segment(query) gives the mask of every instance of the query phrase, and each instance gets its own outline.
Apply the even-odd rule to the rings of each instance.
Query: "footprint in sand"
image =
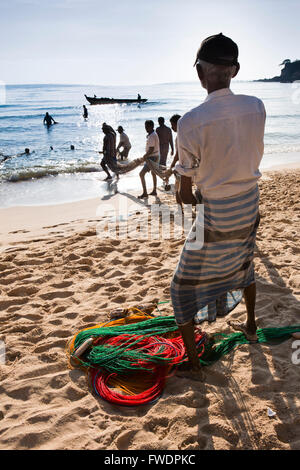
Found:
[[[21,298],[10,300],[0,301],[0,311],[5,310],[6,310],[11,306],[23,305],[27,303],[29,300],[29,298],[27,298],[23,297],[25,298]]]
[[[299,422],[294,422],[296,423],[280,423],[274,426],[278,439],[282,442],[286,443],[290,445],[295,441],[299,441],[300,439],[300,431]]]
[[[40,297],[45,300],[52,300],[58,298],[66,298],[74,295],[74,291],[52,291],[54,292],[50,292],[43,294],[42,294],[38,297]]]
[[[115,441],[115,444],[118,450],[128,450],[130,446],[137,431],[133,430],[129,430],[129,431],[122,432]]]
[[[235,446],[238,444],[239,440],[239,435],[231,429],[225,424],[215,423],[211,423],[213,424],[207,424],[201,427],[201,433],[206,434],[210,436],[213,436],[220,437],[227,441],[231,446]]]
[[[117,277],[124,276],[124,273],[118,270],[114,271],[107,276],[108,280],[109,279],[113,277]]]
[[[124,302],[124,305],[127,301],[127,297],[124,295],[119,295],[119,296],[112,298],[112,301],[116,303],[121,303],[123,304]]]
[[[89,293],[95,292],[99,290],[103,285],[104,284],[98,283],[93,283],[91,286],[86,289],[86,292]]]
[[[105,292],[116,292],[120,290],[118,286],[112,286],[105,288]]]
[[[79,313],[74,312],[70,312],[66,314],[65,317],[66,318],[70,319],[74,319],[78,317]]]
[[[181,444],[181,449],[184,450],[204,450],[207,445],[208,439],[204,436],[189,436],[183,440]]]
[[[70,287],[73,283],[73,281],[61,281],[63,282],[51,284],[51,287],[57,288],[61,289],[59,288],[65,288]]]
[[[60,313],[64,311],[69,307],[62,305],[61,306],[57,306],[53,311],[53,313]]]
[[[130,287],[133,283],[131,280],[121,280],[119,284],[121,285],[119,286],[126,288]]]
[[[38,292],[38,289],[33,286],[21,286],[16,288],[15,288],[7,292],[7,295],[11,297],[22,297],[30,295],[32,295]]]

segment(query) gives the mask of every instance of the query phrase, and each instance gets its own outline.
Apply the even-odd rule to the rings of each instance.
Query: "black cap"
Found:
[[[236,43],[229,38],[220,33],[220,34],[211,36],[203,40],[199,49],[198,50],[195,63],[196,66],[198,60],[202,60],[212,64],[221,65],[232,66],[238,64],[238,47]]]

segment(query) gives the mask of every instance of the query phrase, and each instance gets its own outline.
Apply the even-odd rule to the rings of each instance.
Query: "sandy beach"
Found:
[[[0,209],[1,225],[0,232],[0,311],[1,317],[0,340],[5,341],[6,361],[0,368],[0,449],[107,449],[116,450],[159,449],[193,450],[208,449],[300,449],[300,416],[299,411],[300,365],[292,363],[292,339],[276,346],[254,344],[242,346],[213,366],[205,368],[205,379],[202,383],[174,376],[168,380],[163,396],[155,404],[131,408],[113,406],[90,392],[83,371],[69,369],[65,349],[67,341],[79,330],[108,320],[110,311],[118,307],[127,307],[141,302],[170,300],[169,285],[184,241],[184,237],[165,239],[103,239],[97,236],[97,227],[106,220],[101,209],[105,203],[108,210],[130,203],[130,221],[137,224],[141,214],[151,210],[132,195],[120,194],[109,197],[47,207],[21,207]],[[260,207],[261,217],[255,254],[255,265],[257,276],[257,327],[282,326],[300,323],[299,204],[300,168],[291,167],[274,171],[266,171],[260,181],[261,201]],[[230,333],[227,319],[245,319],[245,306],[242,302],[231,314],[211,324],[203,323],[203,331]],[[174,196],[159,190],[159,201],[174,204]],[[171,315],[173,307],[168,303],[162,305],[161,314]],[[277,413],[272,419],[267,414],[268,407]],[[156,202],[153,196],[148,203]]]

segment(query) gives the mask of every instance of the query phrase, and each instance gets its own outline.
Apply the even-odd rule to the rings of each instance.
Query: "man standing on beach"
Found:
[[[182,209],[182,201],[179,193],[180,185],[180,175],[176,172],[174,172],[175,176],[175,187],[176,201],[181,207]],[[175,155],[171,164],[170,169],[172,171],[176,164],[179,161],[178,148],[177,136],[176,135],[175,142]],[[177,133],[177,126],[178,120],[182,117],[178,114],[174,114],[170,119],[171,127],[174,132]]]
[[[145,123],[145,129],[147,133],[146,142],[146,152],[143,158],[148,158],[157,164],[159,161],[159,139],[157,134],[154,130],[154,122],[151,120],[146,120]],[[149,194],[155,196],[157,195],[156,189],[157,187],[157,179],[156,174],[152,171],[150,169],[146,161],[144,166],[139,175],[142,183],[143,191],[142,195],[138,196],[140,199],[148,197],[145,179],[145,176],[147,172],[151,171],[153,180],[153,191]]]
[[[259,166],[263,155],[264,143],[265,109],[261,100],[251,96],[233,94],[229,87],[232,78],[236,76],[239,70],[237,45],[229,38],[221,33],[204,39],[198,51],[195,64],[201,84],[209,92],[206,100],[199,106],[186,113],[178,122],[178,139],[179,161],[175,168],[180,174],[192,178],[185,180],[185,184],[195,183],[203,198],[204,218],[200,216],[200,211],[184,245],[171,285],[171,294],[175,317],[183,339],[189,360],[188,367],[190,376],[200,377],[201,370],[194,335],[194,325],[205,320],[214,321],[217,316],[224,316],[234,309],[244,295],[247,313],[246,323],[228,322],[233,328],[244,333],[249,341],[257,341],[255,314],[256,290],[253,261],[256,233],[259,222],[259,194],[257,182],[260,177]],[[190,204],[195,202],[192,197],[182,202]],[[203,235],[202,240],[197,234],[198,228]]]
[[[174,151],[172,132],[170,128],[165,125],[165,121],[163,117],[159,117],[158,119],[159,127],[157,127],[156,132],[159,138],[160,152],[160,165],[166,165],[167,157],[169,149],[169,145],[171,148],[171,155],[173,155]]]
[[[129,158],[128,157],[128,155],[131,148],[131,144],[127,135],[124,131],[123,127],[121,126],[119,126],[117,130],[119,133],[120,134],[119,143],[116,150],[118,151],[116,152],[120,154],[121,160]],[[122,148],[123,148],[123,150],[119,150]]]
[[[109,169],[118,175],[117,163],[116,156],[115,139],[114,134],[110,131],[111,127],[104,123],[102,127],[102,130],[105,135],[103,141],[103,151],[99,153],[103,153],[103,157],[101,161],[101,166],[107,175],[105,180],[107,181],[112,179]]]

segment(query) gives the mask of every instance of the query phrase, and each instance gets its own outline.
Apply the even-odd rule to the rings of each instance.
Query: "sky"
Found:
[[[300,59],[300,0],[111,0],[0,0],[0,80],[6,84],[55,83],[106,85],[135,85],[190,81],[196,80],[196,72],[193,66],[197,50],[202,40],[208,36],[222,32],[233,39],[239,45],[241,70],[237,78],[244,80],[269,77],[281,74],[279,64],[285,59]]]

